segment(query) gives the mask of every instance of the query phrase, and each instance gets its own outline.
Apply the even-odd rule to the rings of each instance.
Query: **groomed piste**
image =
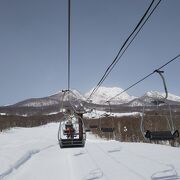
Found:
[[[14,128],[0,134],[0,179],[7,180],[47,180],[51,179],[56,180],[62,179],[63,180],[92,180],[96,179],[107,180],[117,180],[121,179],[125,180],[140,179],[150,179],[154,180],[165,179],[180,179],[180,152],[178,148],[168,146],[143,143],[126,143],[110,140],[112,141],[103,140],[90,133],[87,133],[87,138],[85,148],[60,148],[56,136],[59,123],[52,123],[44,126],[31,128]]]

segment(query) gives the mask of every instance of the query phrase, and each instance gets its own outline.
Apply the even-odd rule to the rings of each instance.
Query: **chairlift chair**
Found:
[[[61,148],[66,147],[84,147],[86,139],[86,134],[84,126],[83,120],[80,116],[74,115],[73,114],[73,118],[72,116],[70,120],[68,117],[63,117],[63,118],[60,123],[59,127],[58,136],[59,144]]]
[[[179,136],[179,131],[177,130],[175,130],[173,119],[170,106],[167,102],[164,102],[162,106],[162,104],[159,104],[155,105],[153,109],[149,110],[150,107],[148,106],[144,106],[143,108],[143,112],[141,118],[141,127],[144,138],[147,139],[154,141],[163,140],[174,140],[178,138]],[[153,120],[155,125],[156,121],[163,123],[160,125],[166,126],[166,127],[159,129],[155,126],[154,129],[146,129],[148,130],[144,131],[144,122],[148,122],[148,120]]]
[[[91,112],[91,122],[89,126],[89,127],[92,131],[94,129],[98,129],[99,127],[99,123],[98,122],[96,109],[92,109]],[[93,115],[93,113],[94,113],[94,114]],[[95,121],[97,122],[94,122]]]
[[[155,70],[161,77],[163,81],[165,91],[166,95],[165,97],[156,97],[152,98],[151,103],[154,104],[153,109],[148,106],[147,104],[144,105],[142,114],[141,119],[141,131],[143,135],[144,138],[147,139],[155,141],[158,140],[174,140],[178,138],[179,136],[179,131],[177,130],[175,130],[174,123],[172,117],[171,108],[168,102],[167,101],[168,94],[164,77],[162,76],[163,71]],[[151,115],[151,118],[161,118],[165,121],[166,121],[169,128],[165,130],[149,130],[144,131],[144,123],[149,116],[150,118],[150,115],[148,115],[148,111],[150,112],[155,112],[154,115]],[[162,114],[163,108],[169,108],[165,110],[168,112],[168,114]],[[151,108],[151,111],[150,110]]]
[[[91,129],[97,129],[98,127],[98,125],[93,124],[89,126]]]
[[[116,128],[108,127],[102,127],[101,130],[103,132],[108,132],[113,133],[115,129]]]
[[[111,115],[112,109],[111,111],[111,106],[109,101],[107,101],[109,108],[109,113],[106,113],[101,116],[100,121],[100,130],[102,135],[105,135],[107,133],[108,136],[109,134],[109,138],[110,140],[110,135],[113,135],[113,139],[114,137],[114,133],[115,129],[114,124],[114,120],[112,116]],[[111,123],[111,125],[110,126],[104,125],[102,123],[102,118],[105,117],[109,119],[110,119]]]
[[[151,140],[174,140],[179,137],[179,133],[178,130],[175,130],[173,134],[171,131],[151,131],[147,130],[145,134],[145,137]]]
[[[59,144],[61,148],[66,147],[84,147],[86,139],[86,135],[83,118],[83,112],[79,111],[81,110],[76,108],[76,107],[78,103],[80,104],[80,102],[74,102],[77,98],[75,97],[75,98],[73,97],[73,101],[69,98],[71,93],[72,97],[76,95],[71,91],[70,90],[66,90],[64,91],[63,92],[61,109],[64,109],[64,101],[66,94],[67,96],[66,101],[68,101],[70,106],[63,114],[64,115],[60,121],[59,125],[58,134],[58,138]]]

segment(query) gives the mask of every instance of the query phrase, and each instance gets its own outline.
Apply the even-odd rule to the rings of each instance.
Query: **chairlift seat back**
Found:
[[[173,133],[170,132],[172,131],[151,131],[147,130],[145,136],[147,138],[151,140],[175,140],[178,136],[179,138],[179,132],[177,130]]]
[[[104,132],[114,132],[115,128],[111,128],[107,127],[105,128],[101,128],[101,131]]]
[[[96,125],[90,125],[89,127],[93,129],[98,128],[98,126]]]
[[[84,147],[85,143],[85,139],[61,139],[59,142],[61,148],[66,147]]]

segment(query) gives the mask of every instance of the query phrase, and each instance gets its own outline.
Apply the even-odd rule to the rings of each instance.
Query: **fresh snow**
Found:
[[[8,115],[5,113],[1,112],[0,115],[3,116]]]
[[[59,113],[61,111],[59,111],[55,112],[48,113],[45,115],[54,115]]]
[[[158,180],[171,180],[180,179],[180,149],[178,148],[162,145],[139,143],[123,143],[112,140],[110,141],[102,140],[89,133],[87,136],[87,141],[84,148],[68,148],[60,149],[57,140],[57,135],[58,123],[53,123],[44,126],[32,128],[14,128],[0,134],[0,180],[58,180],[115,180],[139,180],[143,179]]]

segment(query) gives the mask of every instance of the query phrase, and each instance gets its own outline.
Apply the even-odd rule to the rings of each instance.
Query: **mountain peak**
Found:
[[[99,87],[97,91],[92,97],[91,99],[93,103],[99,104],[103,104],[108,100],[115,96],[123,91],[123,89],[118,87],[106,87],[102,86],[104,87]],[[124,93],[111,100],[111,103],[114,104],[119,104],[126,103],[130,101],[135,98],[135,97],[128,95],[125,91]],[[86,98],[89,97],[92,92],[94,88],[92,89],[88,92],[85,95]]]
[[[142,96],[145,97],[156,99],[163,99],[165,96],[166,95],[157,91],[149,91],[147,92]]]
[[[162,94],[162,92],[154,91],[148,91],[150,92],[146,92],[143,96],[143,97],[147,97],[157,99],[162,99],[167,95],[163,92]],[[168,93],[168,95],[167,99],[173,101],[180,101],[180,97],[170,93]]]

